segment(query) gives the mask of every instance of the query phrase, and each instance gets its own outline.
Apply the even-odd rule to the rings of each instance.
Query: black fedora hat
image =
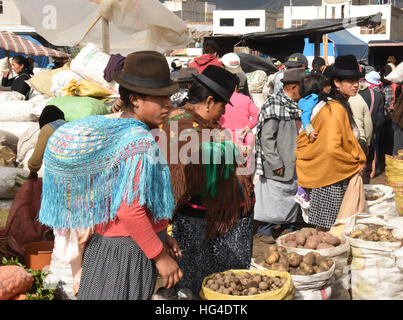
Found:
[[[129,54],[126,58],[124,63],[123,70],[119,71],[115,73],[113,79],[122,86],[129,90],[142,94],[154,96],[167,96],[179,91],[179,87],[175,82],[170,79],[170,71],[167,60],[162,54],[155,51],[140,51]]]
[[[360,68],[357,60],[355,56],[353,55],[345,55],[343,56],[338,56],[335,61],[333,68],[332,74],[333,78],[344,79],[359,79],[364,77],[364,75],[360,70]]]
[[[201,74],[197,75],[192,75],[196,80],[204,86],[209,89],[220,97],[229,104],[233,106],[230,99],[235,89],[237,82],[236,76],[223,68],[214,65],[210,65],[205,68]]]

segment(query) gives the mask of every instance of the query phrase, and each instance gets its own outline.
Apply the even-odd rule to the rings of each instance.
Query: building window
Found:
[[[0,1],[0,14],[3,14],[3,1]]]
[[[380,25],[373,28],[361,27],[360,32],[360,34],[364,35],[379,34],[386,34],[386,19],[382,19],[382,21]]]
[[[234,25],[234,19],[232,18],[221,18],[220,21],[220,26],[223,27],[233,27]]]
[[[311,20],[295,19],[293,19],[292,22],[292,26],[293,28],[302,26],[303,25],[311,21]]]
[[[260,18],[246,18],[245,21],[245,26],[248,27],[256,27],[260,26]]]
[[[345,14],[344,10],[345,12],[345,8],[344,4],[341,8],[341,18],[344,19]]]

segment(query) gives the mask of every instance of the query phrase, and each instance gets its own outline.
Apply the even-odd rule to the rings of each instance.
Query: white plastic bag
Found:
[[[395,194],[393,188],[388,186],[382,185],[364,185],[365,197],[376,197],[379,199],[371,200],[366,200],[365,212],[372,215],[379,217],[386,220],[399,216],[397,205],[395,199]]]
[[[348,235],[355,230],[364,229],[371,226],[381,226],[387,229],[391,229],[395,237],[397,236],[395,227],[382,219],[368,214],[357,214],[350,219],[349,224],[346,228],[346,237],[349,241],[351,246],[352,259],[351,264],[351,280],[352,298],[355,300],[399,300],[403,299],[403,273],[401,269],[402,257],[401,242],[376,242],[350,238]]]
[[[35,149],[33,148],[27,151],[24,160],[23,159],[22,163],[19,163],[19,167],[25,170],[30,171],[29,166],[28,168],[28,163]],[[43,178],[45,167],[44,163],[42,161],[42,165],[40,169],[37,173],[37,174],[39,178]]]

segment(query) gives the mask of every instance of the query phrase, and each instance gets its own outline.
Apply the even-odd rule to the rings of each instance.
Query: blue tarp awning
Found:
[[[368,54],[368,44],[356,37],[346,30],[340,30],[340,31],[329,33],[328,37],[331,41],[335,43],[336,55],[337,56],[351,54],[353,54],[358,60],[367,58]]]

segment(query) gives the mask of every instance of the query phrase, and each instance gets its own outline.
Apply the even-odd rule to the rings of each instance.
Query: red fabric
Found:
[[[153,259],[161,253],[164,246],[157,234],[167,228],[170,220],[162,220],[157,223],[154,223],[151,212],[146,208],[139,205],[136,200],[130,208],[123,203],[117,212],[117,216],[114,221],[104,225],[97,225],[94,231],[106,237],[132,237],[149,259]]]
[[[189,65],[189,67],[197,69],[200,74],[208,65],[214,65],[218,66],[223,67],[223,65],[214,54],[205,54],[201,56],[194,59]]]
[[[11,249],[23,257],[24,254],[24,246],[30,242],[53,241],[54,239],[53,231],[47,226],[41,224],[38,219],[41,204],[42,184],[42,178],[37,179],[28,179],[18,191],[12,203],[6,224],[5,233],[8,239],[8,243]]]

